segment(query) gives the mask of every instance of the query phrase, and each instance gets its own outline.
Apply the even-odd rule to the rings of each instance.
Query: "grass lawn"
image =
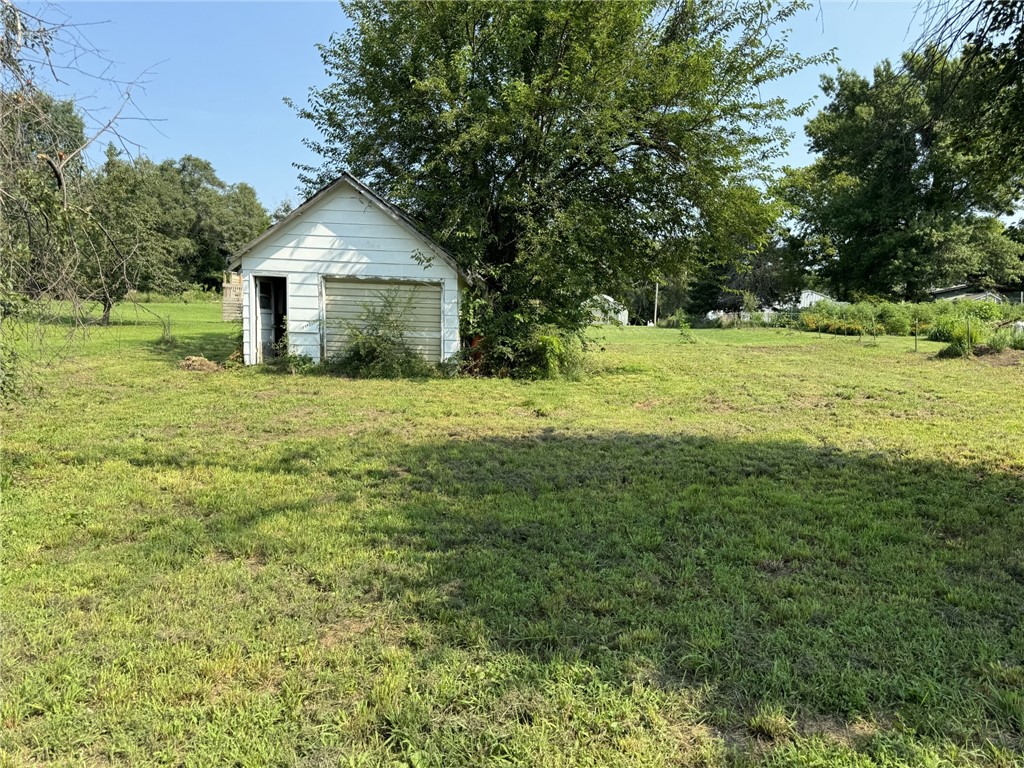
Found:
[[[94,331],[43,377],[44,395],[4,415],[0,560],[0,765],[603,766],[1007,766],[1024,764],[1024,367],[933,358],[939,345],[887,337],[874,347],[850,339],[771,331],[699,331],[690,346],[669,329],[608,329],[583,381],[526,383],[501,380],[359,381],[241,369],[204,373],[178,369],[188,353],[222,360],[232,351],[233,326],[219,322],[216,304],[155,307],[172,316],[177,348],[163,349],[154,317],[123,308],[118,325]]]

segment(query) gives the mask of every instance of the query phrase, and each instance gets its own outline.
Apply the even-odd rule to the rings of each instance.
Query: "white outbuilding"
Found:
[[[801,291],[800,295],[795,304],[797,309],[804,309],[809,308],[820,302],[825,301],[836,303],[834,299],[828,295],[814,290],[806,289]]]
[[[459,350],[459,313],[461,293],[468,281],[449,253],[418,229],[409,216],[345,172],[243,248],[230,260],[229,271],[240,274],[244,363],[260,364],[285,340],[291,353],[307,355],[315,361],[325,360],[343,349],[349,331],[365,310],[389,301],[402,307],[407,342],[428,361],[440,361],[452,356]]]
[[[629,320],[628,311],[625,306],[618,302],[610,296],[603,294],[594,297],[588,302],[593,318],[592,324],[596,325],[615,324],[628,325]]]

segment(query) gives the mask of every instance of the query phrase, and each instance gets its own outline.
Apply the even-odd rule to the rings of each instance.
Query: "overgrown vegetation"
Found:
[[[694,330],[700,345],[679,344],[676,329],[630,328],[604,331],[588,377],[580,382],[464,378],[399,381],[270,376],[261,369],[181,370],[186,356],[224,361],[235,343],[214,304],[150,307],[173,322],[177,346],[161,350],[157,318],[132,306],[115,309],[111,327],[94,329],[46,381],[48,396],[2,415],[0,526],[0,763],[69,765],[264,765],[805,766],[1006,768],[1024,762],[1024,643],[1017,617],[1024,615],[1021,368],[933,358],[940,343],[885,335],[872,347],[838,336],[751,330]]]
[[[436,369],[417,350],[412,343],[408,320],[412,297],[403,300],[397,292],[382,292],[375,302],[364,305],[356,322],[346,322],[343,329],[346,339],[344,350],[326,362],[325,369],[356,378],[416,378],[429,376]]]
[[[948,353],[958,356],[968,355],[975,346],[988,343],[995,336],[997,345],[1003,342],[1003,348],[1024,345],[1024,334],[1014,331],[1010,324],[1015,321],[1024,319],[1024,305],[981,301],[941,301],[919,304],[865,301],[847,305],[824,301],[802,311],[799,316],[799,327],[804,330],[848,336],[875,336],[883,334],[902,336],[911,335],[951,344]]]

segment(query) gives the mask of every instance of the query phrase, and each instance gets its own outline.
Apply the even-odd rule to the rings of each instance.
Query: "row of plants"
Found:
[[[192,283],[175,292],[145,291],[130,290],[122,301],[139,304],[160,303],[182,303],[187,304],[220,302],[223,295],[217,290],[198,283]]]
[[[981,301],[942,301],[919,304],[865,301],[849,304],[824,301],[799,312],[798,326],[801,330],[842,335],[873,335],[914,336],[948,344],[948,354],[966,355],[982,345],[994,351],[1002,351],[1007,348],[1024,349],[1024,332],[1013,325],[1024,318],[1024,305]]]
[[[1017,304],[976,301],[941,301],[919,304],[865,301],[849,304],[823,301],[799,312],[799,327],[804,330],[846,335],[917,335],[937,341],[950,341],[955,328],[970,321],[989,326],[1024,318],[1024,306]]]
[[[941,301],[915,304],[878,301],[863,301],[852,303],[823,301],[803,310],[767,312],[750,311],[727,313],[710,320],[702,320],[703,327],[735,328],[772,327],[848,336],[912,336],[948,344],[947,353],[951,355],[967,355],[980,346],[997,353],[1008,348],[1024,349],[1024,332],[1017,323],[1024,320],[1024,305],[979,301]],[[678,328],[678,319],[674,316],[658,324]]]

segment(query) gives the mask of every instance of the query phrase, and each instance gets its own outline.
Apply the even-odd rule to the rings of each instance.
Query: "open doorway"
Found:
[[[257,304],[255,316],[256,362],[260,363],[275,356],[280,344],[285,337],[285,318],[287,310],[287,281],[285,277],[256,276],[255,281]]]

